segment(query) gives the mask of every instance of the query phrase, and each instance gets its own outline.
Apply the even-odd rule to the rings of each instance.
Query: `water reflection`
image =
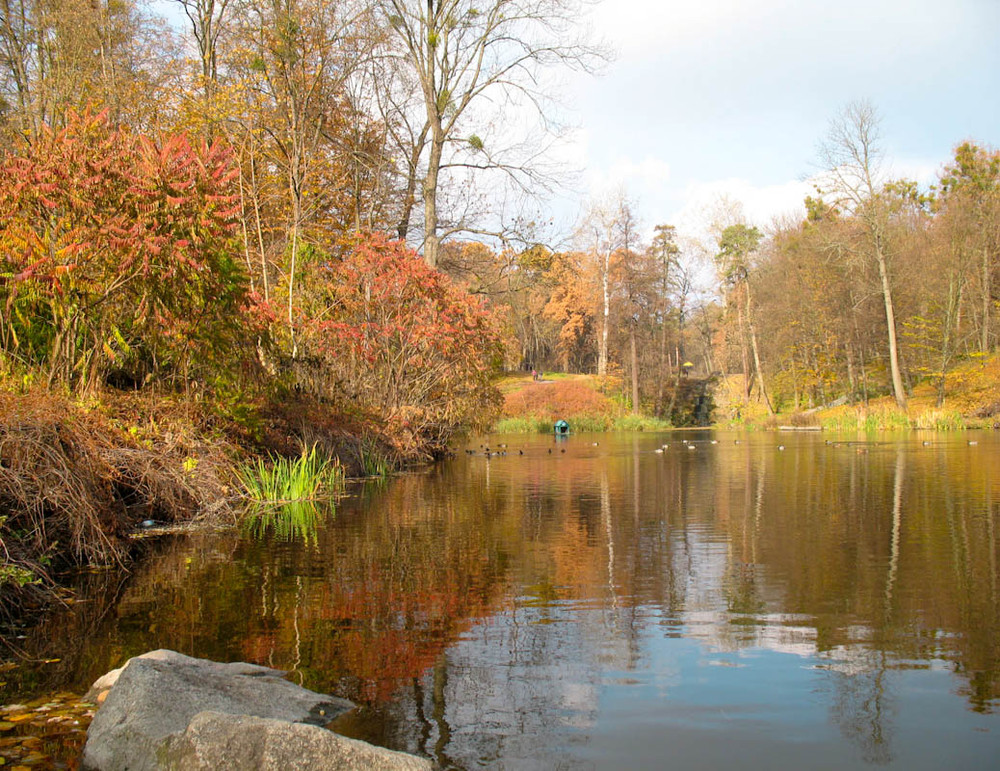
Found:
[[[316,539],[322,515],[332,513],[333,509],[331,504],[325,504],[323,512],[312,500],[279,504],[259,504],[251,507],[243,519],[241,528],[244,535],[257,539],[264,539],[270,537],[285,541],[299,540],[306,545],[316,545]]]
[[[337,729],[381,744],[430,756],[444,767],[660,767],[667,751],[676,766],[897,764],[917,768],[992,762],[997,752],[1000,646],[996,520],[1000,506],[1000,443],[985,435],[974,448],[955,438],[925,446],[913,436],[832,442],[813,435],[774,436],[700,433],[672,436],[572,437],[555,445],[549,438],[506,437],[507,457],[460,456],[454,462],[378,486],[366,486],[331,510],[286,511],[255,520],[252,537],[232,531],[167,542],[130,578],[94,576],[82,602],[24,645],[62,663],[6,687],[23,691],[84,685],[128,656],[159,646],[222,659],[244,659],[291,670],[297,682],[359,701],[364,709],[343,718]]]

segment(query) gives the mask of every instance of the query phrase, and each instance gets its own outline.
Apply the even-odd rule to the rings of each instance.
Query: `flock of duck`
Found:
[[[478,450],[471,448],[465,450],[466,454],[472,456],[481,455],[486,458],[507,456],[508,452],[508,445],[505,443],[498,443],[495,449],[490,447],[489,445],[481,444]],[[517,449],[517,454],[522,456],[526,454],[523,449]],[[559,448],[559,453],[566,453],[566,448]],[[595,447],[599,446],[599,442],[595,442],[589,443]],[[552,448],[547,448],[548,455],[553,453]]]
[[[485,444],[480,444],[479,449],[467,448],[464,453],[471,456],[480,455],[488,459],[492,457],[503,457],[508,455],[508,445],[504,443],[499,443],[493,448]],[[831,447],[850,447],[855,449],[858,454],[868,453],[870,447],[880,444],[877,442],[855,441],[837,441],[825,440],[824,445]],[[695,441],[686,438],[682,438],[679,445],[689,450],[696,450],[698,444],[718,445],[719,441],[715,439]],[[665,443],[653,450],[657,454],[662,454],[671,447],[669,443]],[[976,446],[978,441],[969,439],[966,443],[970,446]],[[785,444],[778,444],[776,449],[783,452],[786,448]],[[934,443],[924,439],[922,446],[929,446]],[[742,440],[736,438],[733,442],[736,446],[741,444]],[[524,450],[519,448],[516,452],[521,456],[525,455]],[[559,448],[559,453],[566,453],[566,447]],[[589,444],[594,447],[600,446],[596,441]],[[552,454],[554,449],[548,448],[547,453]]]

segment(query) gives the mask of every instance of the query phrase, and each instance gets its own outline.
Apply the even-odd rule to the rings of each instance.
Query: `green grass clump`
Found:
[[[893,408],[876,407],[871,409],[859,408],[821,417],[821,424],[824,430],[844,432],[859,431],[870,433],[881,431],[906,430],[912,427],[911,421],[905,413]]]
[[[320,456],[314,444],[308,451],[304,448],[300,457],[292,459],[279,457],[268,460],[260,459],[245,465],[237,470],[237,475],[247,498],[258,502],[279,503],[316,500],[333,495],[342,489],[344,474],[339,462]]]
[[[958,411],[952,410],[929,410],[916,416],[912,422],[914,428],[943,431],[964,430],[966,426],[966,421]]]
[[[491,429],[492,433],[540,433],[551,432],[553,429],[554,421],[550,421],[548,418],[528,415],[530,416],[506,417],[498,420]]]
[[[619,431],[657,431],[666,430],[672,427],[671,422],[653,417],[637,415],[626,415],[614,419],[612,423],[612,430]]]
[[[853,412],[847,413],[842,412],[834,415],[824,416],[821,419],[821,425],[824,430],[839,432],[843,432],[854,431],[858,429],[858,418],[857,414]]]
[[[863,430],[868,433],[879,431],[906,430],[911,427],[910,420],[906,414],[895,409],[885,409],[870,412],[864,417]]]
[[[360,441],[358,449],[359,462],[361,473],[366,478],[371,477],[383,479],[388,478],[393,471],[394,467],[391,459],[375,440],[367,436]]]
[[[570,431],[575,433],[584,432],[601,432],[610,430],[613,423],[613,419],[605,415],[577,415],[571,418],[566,419],[570,427]],[[547,430],[552,431],[551,424]]]
[[[967,426],[967,420],[957,410],[927,410],[910,417],[906,414],[892,407],[876,407],[868,410],[858,408],[823,416],[821,420],[822,427],[826,430],[843,432],[858,431],[869,432],[917,429],[944,431],[964,430]]]

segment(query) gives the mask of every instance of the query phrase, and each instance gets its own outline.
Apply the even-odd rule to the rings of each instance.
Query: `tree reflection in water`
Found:
[[[658,727],[653,741],[670,741],[714,722],[688,724],[709,702],[732,720],[710,743],[749,741],[765,727],[781,735],[781,709],[807,716],[819,692],[833,731],[811,722],[811,746],[869,763],[903,762],[921,740],[902,673],[954,671],[952,685],[975,714],[992,716],[1000,697],[1000,635],[996,519],[1000,505],[1000,442],[986,437],[974,448],[956,440],[926,448],[910,436],[857,448],[806,436],[781,439],[788,449],[779,453],[771,435],[731,436],[690,434],[698,450],[654,453],[663,436],[603,437],[597,449],[587,437],[569,437],[565,453],[547,453],[547,438],[518,439],[526,454],[488,459],[469,455],[430,470],[362,488],[330,510],[258,521],[251,533],[205,533],[158,544],[156,554],[127,579],[106,574],[81,588],[81,600],[23,643],[38,658],[62,658],[62,665],[7,678],[8,701],[32,691],[85,686],[97,675],[144,650],[161,646],[219,659],[243,659],[288,669],[307,687],[351,697],[364,708],[342,719],[338,729],[389,746],[427,754],[445,767],[533,764],[586,766],[612,728],[621,734],[638,719]],[[761,661],[783,663],[791,693],[778,693]]]

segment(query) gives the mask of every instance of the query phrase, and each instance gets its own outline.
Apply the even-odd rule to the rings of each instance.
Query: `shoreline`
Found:
[[[6,640],[8,629],[27,620],[33,624],[66,588],[59,575],[85,567],[128,567],[141,555],[141,535],[197,526],[235,526],[252,503],[241,491],[237,472],[251,463],[298,457],[304,447],[312,447],[342,470],[345,480],[389,474],[439,458],[447,451],[431,441],[396,443],[374,419],[348,414],[309,398],[241,405],[252,417],[239,420],[220,414],[216,406],[171,396],[102,392],[99,399],[75,399],[37,388],[24,394],[0,390],[0,506],[5,513],[0,520],[0,640]]]

